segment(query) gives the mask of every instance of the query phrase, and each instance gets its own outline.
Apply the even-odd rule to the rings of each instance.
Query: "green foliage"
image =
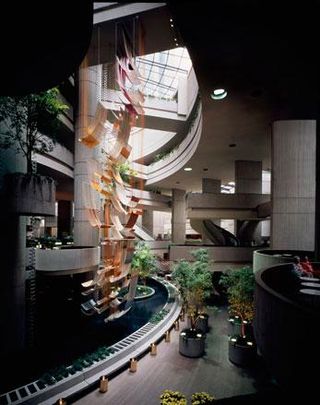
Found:
[[[124,162],[124,163],[116,165],[115,167],[121,177],[123,181],[129,183],[130,181],[130,176],[136,176],[137,174],[137,172],[130,168],[130,166],[128,162]]]
[[[160,396],[160,404],[163,405],[186,405],[187,403],[186,397],[180,392],[179,391],[165,390],[164,390],[162,394]]]
[[[178,391],[168,390],[164,390],[160,396],[160,404],[163,405],[187,405],[187,399],[185,395]],[[197,392],[193,394],[192,393],[191,401],[191,405],[206,405],[211,404],[213,400],[214,402],[214,397],[205,392]]]
[[[152,294],[154,290],[151,288],[147,286],[141,285],[137,285],[136,291],[135,298],[138,298],[146,296]]]
[[[156,269],[156,260],[155,256],[151,251],[149,247],[143,242],[139,242],[136,247],[132,260],[131,265],[131,269],[133,273],[138,272],[139,276],[144,279],[154,272]]]
[[[230,270],[225,274],[222,275],[219,283],[226,288],[228,299],[230,305],[230,309],[233,314],[240,316],[242,320],[252,321],[254,313],[253,305],[254,291],[255,282],[254,281],[254,276],[252,268],[248,267],[244,267],[237,270]]]
[[[205,392],[197,392],[193,394],[192,393],[191,401],[191,405],[204,405],[211,404],[214,399],[214,397]]]
[[[192,252],[192,256],[196,259],[193,263],[185,260],[182,260],[175,266],[172,274],[173,280],[177,282],[179,286],[180,292],[185,303],[186,303],[189,315],[197,315],[203,308],[205,299],[209,296],[212,289],[212,280],[211,273],[209,270],[209,265],[210,263],[207,249],[198,249]]]
[[[152,316],[149,321],[151,323],[156,324],[160,322],[168,313],[169,311],[165,309],[162,309],[157,313]]]
[[[27,161],[28,173],[32,173],[32,157],[33,153],[47,153],[52,151],[54,145],[56,133],[60,124],[58,118],[68,107],[59,100],[59,90],[54,88],[37,94],[32,94],[24,96],[0,97],[0,122],[1,126],[0,139],[0,147],[6,149],[11,148],[15,148],[16,153],[21,153],[26,157]],[[43,135],[51,136],[49,139]]]
[[[170,150],[160,152],[157,154],[156,154],[152,163],[153,164],[168,157],[169,156],[175,151],[177,147],[174,148]]]

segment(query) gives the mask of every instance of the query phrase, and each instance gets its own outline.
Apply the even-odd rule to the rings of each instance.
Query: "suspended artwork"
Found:
[[[138,206],[139,198],[135,197],[129,184],[124,181],[120,174],[120,168],[127,160],[130,155],[131,147],[128,142],[131,131],[135,125],[137,116],[144,114],[143,105],[144,97],[140,90],[140,75],[135,65],[133,56],[134,52],[133,47],[124,28],[117,25],[116,58],[115,62],[116,80],[120,90],[121,107],[112,124],[107,120],[108,112],[99,101],[94,119],[86,133],[80,140],[87,148],[102,147],[102,162],[88,161],[87,168],[89,183],[82,183],[82,190],[85,200],[86,211],[91,225],[100,229],[101,257],[101,265],[92,279],[81,284],[85,289],[82,294],[89,298],[82,306],[82,312],[88,315],[106,313],[106,322],[120,317],[129,310],[134,299],[138,276],[137,274],[130,274],[130,267],[134,249],[134,235],[133,228],[139,216],[143,213]]]

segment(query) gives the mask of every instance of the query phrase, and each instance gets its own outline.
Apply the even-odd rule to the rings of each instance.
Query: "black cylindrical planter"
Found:
[[[229,338],[229,360],[233,363],[239,366],[243,367],[251,365],[254,361],[256,357],[256,348],[255,344],[251,341],[240,338],[234,337]]]
[[[205,346],[205,341],[206,335],[199,329],[193,330],[189,329],[185,329],[180,333],[179,340],[179,353],[187,357],[200,357],[204,354]]]

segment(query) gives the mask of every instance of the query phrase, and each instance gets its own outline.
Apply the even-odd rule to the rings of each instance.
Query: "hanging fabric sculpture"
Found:
[[[118,32],[117,51],[115,64],[117,83],[120,89],[120,98],[123,104],[112,125],[107,121],[108,112],[99,101],[95,116],[85,135],[80,140],[82,144],[90,148],[103,145],[104,138],[110,134],[113,138],[113,142],[107,151],[103,151],[104,160],[99,168],[94,161],[87,162],[87,172],[91,183],[83,183],[82,190],[85,197],[85,203],[89,221],[92,226],[100,229],[101,249],[101,266],[92,279],[81,284],[85,289],[82,294],[90,298],[81,306],[82,312],[88,315],[106,313],[105,322],[118,318],[129,310],[134,299],[137,282],[137,275],[132,275],[129,279],[131,258],[134,250],[134,233],[133,228],[142,211],[138,208],[139,198],[133,196],[133,192],[129,185],[124,182],[119,172],[119,167],[128,160],[132,148],[128,143],[131,131],[136,122],[137,116],[144,113],[143,107],[144,97],[139,89],[140,83],[140,75],[135,65],[133,55],[133,47],[124,28],[120,24],[117,28]],[[124,288],[128,289],[127,293],[123,294]],[[102,199],[103,210],[100,209]]]

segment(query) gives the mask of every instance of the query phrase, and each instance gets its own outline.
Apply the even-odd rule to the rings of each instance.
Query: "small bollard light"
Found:
[[[174,324],[174,327],[177,332],[179,329],[179,320],[176,320]]]
[[[165,336],[165,342],[170,342],[170,331],[166,331]]]
[[[157,354],[157,347],[155,343],[152,343],[150,346],[150,354],[154,356],[155,355]]]
[[[58,405],[66,405],[67,403],[65,399],[64,398],[60,398],[56,403]]]
[[[108,378],[105,376],[101,376],[100,379],[99,391],[102,393],[104,393],[108,391]]]
[[[130,372],[136,372],[137,370],[137,360],[135,358],[131,358],[130,361],[130,369],[129,367]]]

